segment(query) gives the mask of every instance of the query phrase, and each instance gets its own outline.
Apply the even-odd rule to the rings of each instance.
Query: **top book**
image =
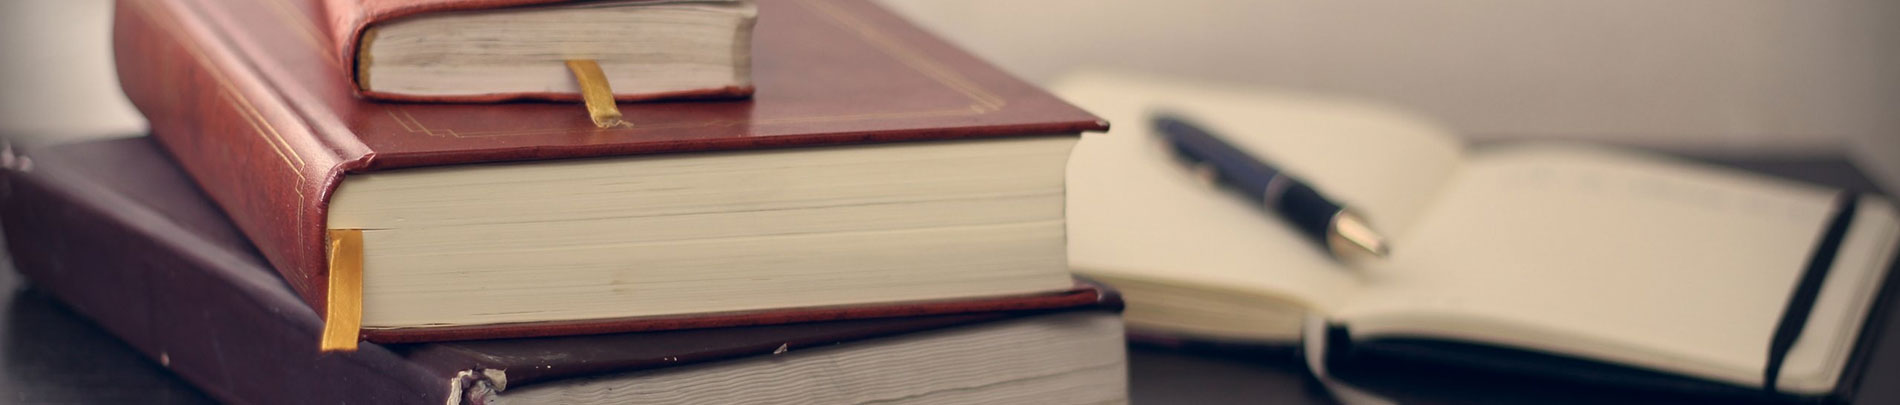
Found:
[[[556,330],[625,331],[614,319],[1056,293],[1072,290],[1064,253],[1063,170],[1076,133],[1106,129],[1106,123],[921,31],[892,14],[863,1],[810,0],[761,2],[752,99],[622,105],[632,127],[597,129],[577,105],[560,103],[453,104],[372,102],[356,96],[349,69],[333,57],[317,0],[125,1],[116,10],[115,52],[124,91],[150,122],[155,137],[311,305],[325,313],[329,302],[360,302],[363,334],[372,340],[434,329],[542,322],[588,323],[589,329],[512,328],[507,335],[529,335]],[[361,232],[361,260],[330,261],[331,231]],[[332,269],[360,262],[360,281]]]
[[[580,89],[564,67],[565,59],[596,60],[620,101],[677,98],[740,97],[751,94],[751,33],[758,10],[751,0],[706,0],[684,1],[648,0],[587,1],[563,0],[324,0],[328,29],[337,57],[363,96],[380,99],[419,101],[498,101],[514,99],[579,100]]]

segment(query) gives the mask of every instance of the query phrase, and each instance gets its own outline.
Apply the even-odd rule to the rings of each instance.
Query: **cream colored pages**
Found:
[[[1148,112],[1161,108],[1188,117],[1361,210],[1378,226],[1393,232],[1405,230],[1458,165],[1461,145],[1442,131],[1409,117],[1356,103],[1243,90],[1126,74],[1097,72],[1072,75],[1053,86],[1058,94],[1113,123],[1109,134],[1084,136],[1071,158],[1068,169],[1069,263],[1080,273],[1111,278],[1153,280],[1166,284],[1218,291],[1281,296],[1313,309],[1337,307],[1359,281],[1310,241],[1294,232],[1284,221],[1225,191],[1201,182],[1173,160],[1159,138],[1149,132]]]
[[[1476,154],[1395,252],[1388,266],[1369,271],[1365,291],[1334,315],[1347,321],[1356,337],[1426,335],[1536,348],[1749,385],[1760,384],[1770,338],[1791,292],[1834,209],[1835,190],[1676,162],[1659,157],[1573,145],[1538,145],[1489,150]],[[1832,386],[1854,333],[1888,260],[1894,229],[1891,208],[1876,198],[1864,209],[1861,223],[1830,276],[1815,316],[1783,372],[1791,376],[1784,389],[1824,390]]]

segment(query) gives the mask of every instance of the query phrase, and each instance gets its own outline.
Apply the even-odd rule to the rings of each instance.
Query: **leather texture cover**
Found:
[[[367,344],[349,353],[318,353],[316,341],[322,323],[245,239],[149,139],[140,137],[59,145],[1,158],[10,168],[0,173],[0,219],[17,268],[35,284],[132,346],[220,400],[235,403],[449,403],[452,393],[487,378],[481,370],[507,370],[507,387],[520,387],[571,377],[769,354],[784,344],[790,350],[940,328],[1072,310],[1119,311],[1121,303],[1112,293],[1087,303],[1030,310],[561,337],[389,345]]]
[[[1105,130],[1108,124],[947,44],[884,10],[862,0],[790,0],[761,2],[755,38],[753,74],[758,93],[748,100],[622,104],[631,128],[598,129],[579,105],[559,103],[455,104],[379,103],[357,98],[319,19],[318,0],[121,0],[115,10],[115,53],[120,79],[130,100],[147,116],[155,136],[311,306],[323,310],[328,270],[323,253],[328,201],[340,180],[353,173],[408,167],[525,160],[1073,133]]]
[[[581,99],[578,93],[539,93],[499,94],[475,96],[423,96],[371,91],[362,88],[358,73],[360,45],[365,35],[374,26],[404,18],[433,13],[541,6],[580,2],[589,0],[323,0],[325,13],[319,27],[324,28],[340,65],[346,67],[346,73],[361,95],[378,99],[408,101],[488,102],[518,99],[536,99],[573,101]],[[682,92],[643,94],[615,94],[616,99],[623,101],[693,98],[730,98],[751,95],[754,87],[726,87]]]

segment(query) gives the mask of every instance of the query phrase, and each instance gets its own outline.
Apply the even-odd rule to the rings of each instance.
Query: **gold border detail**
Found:
[[[293,172],[298,183],[301,184],[303,177],[301,172],[305,161],[234,83],[228,78],[223,70],[210,59],[198,45],[178,24],[177,19],[160,16],[147,2],[141,1],[128,2],[151,23],[175,38],[182,48],[186,50],[209,74],[217,82],[223,91],[221,95],[230,101],[236,111],[252,125],[254,130]]]
[[[829,17],[837,25],[857,34],[883,52],[918,71],[927,75],[944,85],[962,93],[974,101],[972,108],[987,111],[993,111],[999,109],[1007,104],[1005,100],[989,92],[954,70],[900,42],[865,22],[857,16],[826,1],[804,1],[798,3]]]

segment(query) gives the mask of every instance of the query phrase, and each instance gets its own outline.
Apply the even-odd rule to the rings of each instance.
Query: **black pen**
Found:
[[[1343,257],[1351,250],[1361,250],[1383,258],[1390,251],[1385,239],[1371,227],[1365,219],[1343,205],[1332,201],[1304,182],[1287,175],[1206,131],[1172,115],[1156,114],[1153,119],[1154,130],[1160,133],[1177,155],[1191,162],[1197,171],[1218,183],[1239,191],[1249,199],[1282,215],[1302,232],[1319,241],[1336,257]]]

